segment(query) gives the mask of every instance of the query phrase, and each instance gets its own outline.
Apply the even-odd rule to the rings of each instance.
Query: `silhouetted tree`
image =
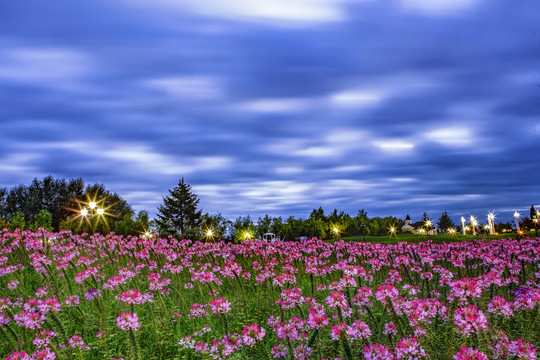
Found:
[[[169,196],[163,197],[163,204],[158,207],[157,222],[161,231],[167,233],[178,233],[180,238],[184,238],[187,231],[198,231],[198,227],[200,223],[202,211],[198,209],[199,200],[196,194],[193,193],[190,185],[185,183],[183,176],[177,186],[169,191]]]
[[[450,228],[455,228],[455,224],[448,215],[446,211],[445,210],[439,218],[437,224],[440,230],[445,232]]]

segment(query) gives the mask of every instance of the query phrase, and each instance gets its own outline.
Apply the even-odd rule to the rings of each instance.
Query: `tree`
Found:
[[[211,241],[230,240],[232,229],[232,222],[226,218],[220,213],[213,215],[207,213],[202,216],[201,221],[201,230],[200,237],[207,241]]]
[[[446,211],[444,211],[438,220],[437,224],[440,230],[443,231],[447,232],[447,229],[451,228],[455,228],[455,224],[448,215]]]
[[[9,216],[7,223],[8,223],[8,230],[13,231],[18,228],[23,231],[26,227],[26,223],[23,212],[22,211],[18,211]]]
[[[243,240],[247,240],[251,239],[255,237],[256,227],[249,215],[246,217],[241,216],[236,219],[232,225],[233,229],[233,241],[239,242]]]
[[[48,231],[52,231],[52,214],[48,211],[45,209],[43,209],[39,211],[39,213],[35,216],[34,220],[35,219],[33,224],[31,228],[34,231],[36,231],[41,227]]]
[[[193,230],[199,226],[202,214],[202,211],[197,209],[199,202],[197,195],[192,192],[190,185],[186,184],[183,177],[175,188],[169,190],[169,196],[163,196],[163,204],[158,207],[157,222],[162,232],[169,233],[178,233],[183,239],[187,231]]]

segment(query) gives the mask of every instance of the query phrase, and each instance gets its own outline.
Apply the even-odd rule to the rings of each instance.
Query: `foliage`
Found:
[[[8,218],[7,225],[8,223],[8,230],[13,231],[18,228],[22,230],[26,229],[26,221],[24,217],[24,215],[21,211],[17,211],[17,212],[11,214]]]
[[[199,200],[196,194],[193,193],[190,185],[185,183],[183,176],[179,181],[177,186],[169,190],[169,196],[163,197],[163,204],[158,207],[157,223],[162,233],[177,233],[181,239],[187,238],[187,231],[192,235],[196,235],[199,231],[198,227],[201,221],[202,211],[198,209]]]
[[[95,225],[95,230],[106,233],[114,228],[114,223],[132,210],[125,200],[115,193],[110,192],[101,183],[86,186],[82,178],[68,180],[64,179],[55,179],[49,175],[42,180],[34,179],[30,185],[22,185],[16,186],[9,190],[0,189],[0,217],[7,219],[18,211],[22,213],[26,224],[35,224],[37,217],[44,215],[39,213],[44,210],[51,214],[51,229],[69,228],[81,232],[88,232],[92,227],[90,223],[81,221],[78,217],[80,209],[89,198],[103,200],[103,204],[107,209],[107,220]]]
[[[31,230],[36,231],[41,227],[48,231],[52,231],[52,214],[48,211],[46,209],[42,209],[37,215],[33,224],[32,225]]]
[[[214,241],[223,240],[232,240],[232,221],[225,218],[221,213],[213,215],[206,213],[201,217],[201,232],[198,237],[202,240]],[[207,232],[210,230],[210,233]]]
[[[455,224],[448,215],[446,211],[444,211],[439,218],[437,224],[438,228],[442,230],[440,231],[446,232],[450,227],[451,229],[455,228]]]

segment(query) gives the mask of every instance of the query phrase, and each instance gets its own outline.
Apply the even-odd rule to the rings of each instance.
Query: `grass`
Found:
[[[398,234],[390,236],[389,235],[383,236],[364,236],[343,237],[342,240],[349,242],[362,242],[390,244],[393,244],[404,241],[410,243],[417,243],[430,240],[434,243],[452,242],[471,241],[477,239],[485,239],[489,240],[505,238],[506,239],[517,239],[517,234],[513,233],[494,235],[475,235],[477,236],[458,234],[450,235],[445,233],[430,236],[424,235],[417,235],[409,233],[405,233],[403,234]],[[525,234],[526,237],[534,238],[536,232],[532,231]]]

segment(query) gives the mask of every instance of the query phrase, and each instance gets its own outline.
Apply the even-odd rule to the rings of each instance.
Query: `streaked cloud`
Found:
[[[417,11],[432,15],[447,15],[472,9],[482,1],[480,0],[438,0],[434,1],[426,0],[399,0],[404,8],[410,10]]]
[[[200,197],[203,210],[229,216],[265,214],[307,216],[313,207],[340,208],[353,214],[363,207],[371,215],[420,216],[424,210],[432,217],[447,209],[452,216],[497,209],[526,208],[539,197],[537,159],[539,134],[538,69],[539,48],[531,36],[540,22],[533,0],[470,1],[276,0],[130,1],[111,2],[51,0],[45,3],[8,2],[1,8],[0,21],[0,186],[11,187],[49,174],[64,178],[83,177],[88,182],[99,182],[128,199],[136,209],[146,209],[153,215],[162,198],[182,175]]]
[[[168,77],[158,78],[147,80],[143,83],[149,87],[163,92],[168,95],[178,98],[197,99],[215,99],[223,96],[223,92],[220,84],[218,80],[212,77],[206,76],[170,76]]]

